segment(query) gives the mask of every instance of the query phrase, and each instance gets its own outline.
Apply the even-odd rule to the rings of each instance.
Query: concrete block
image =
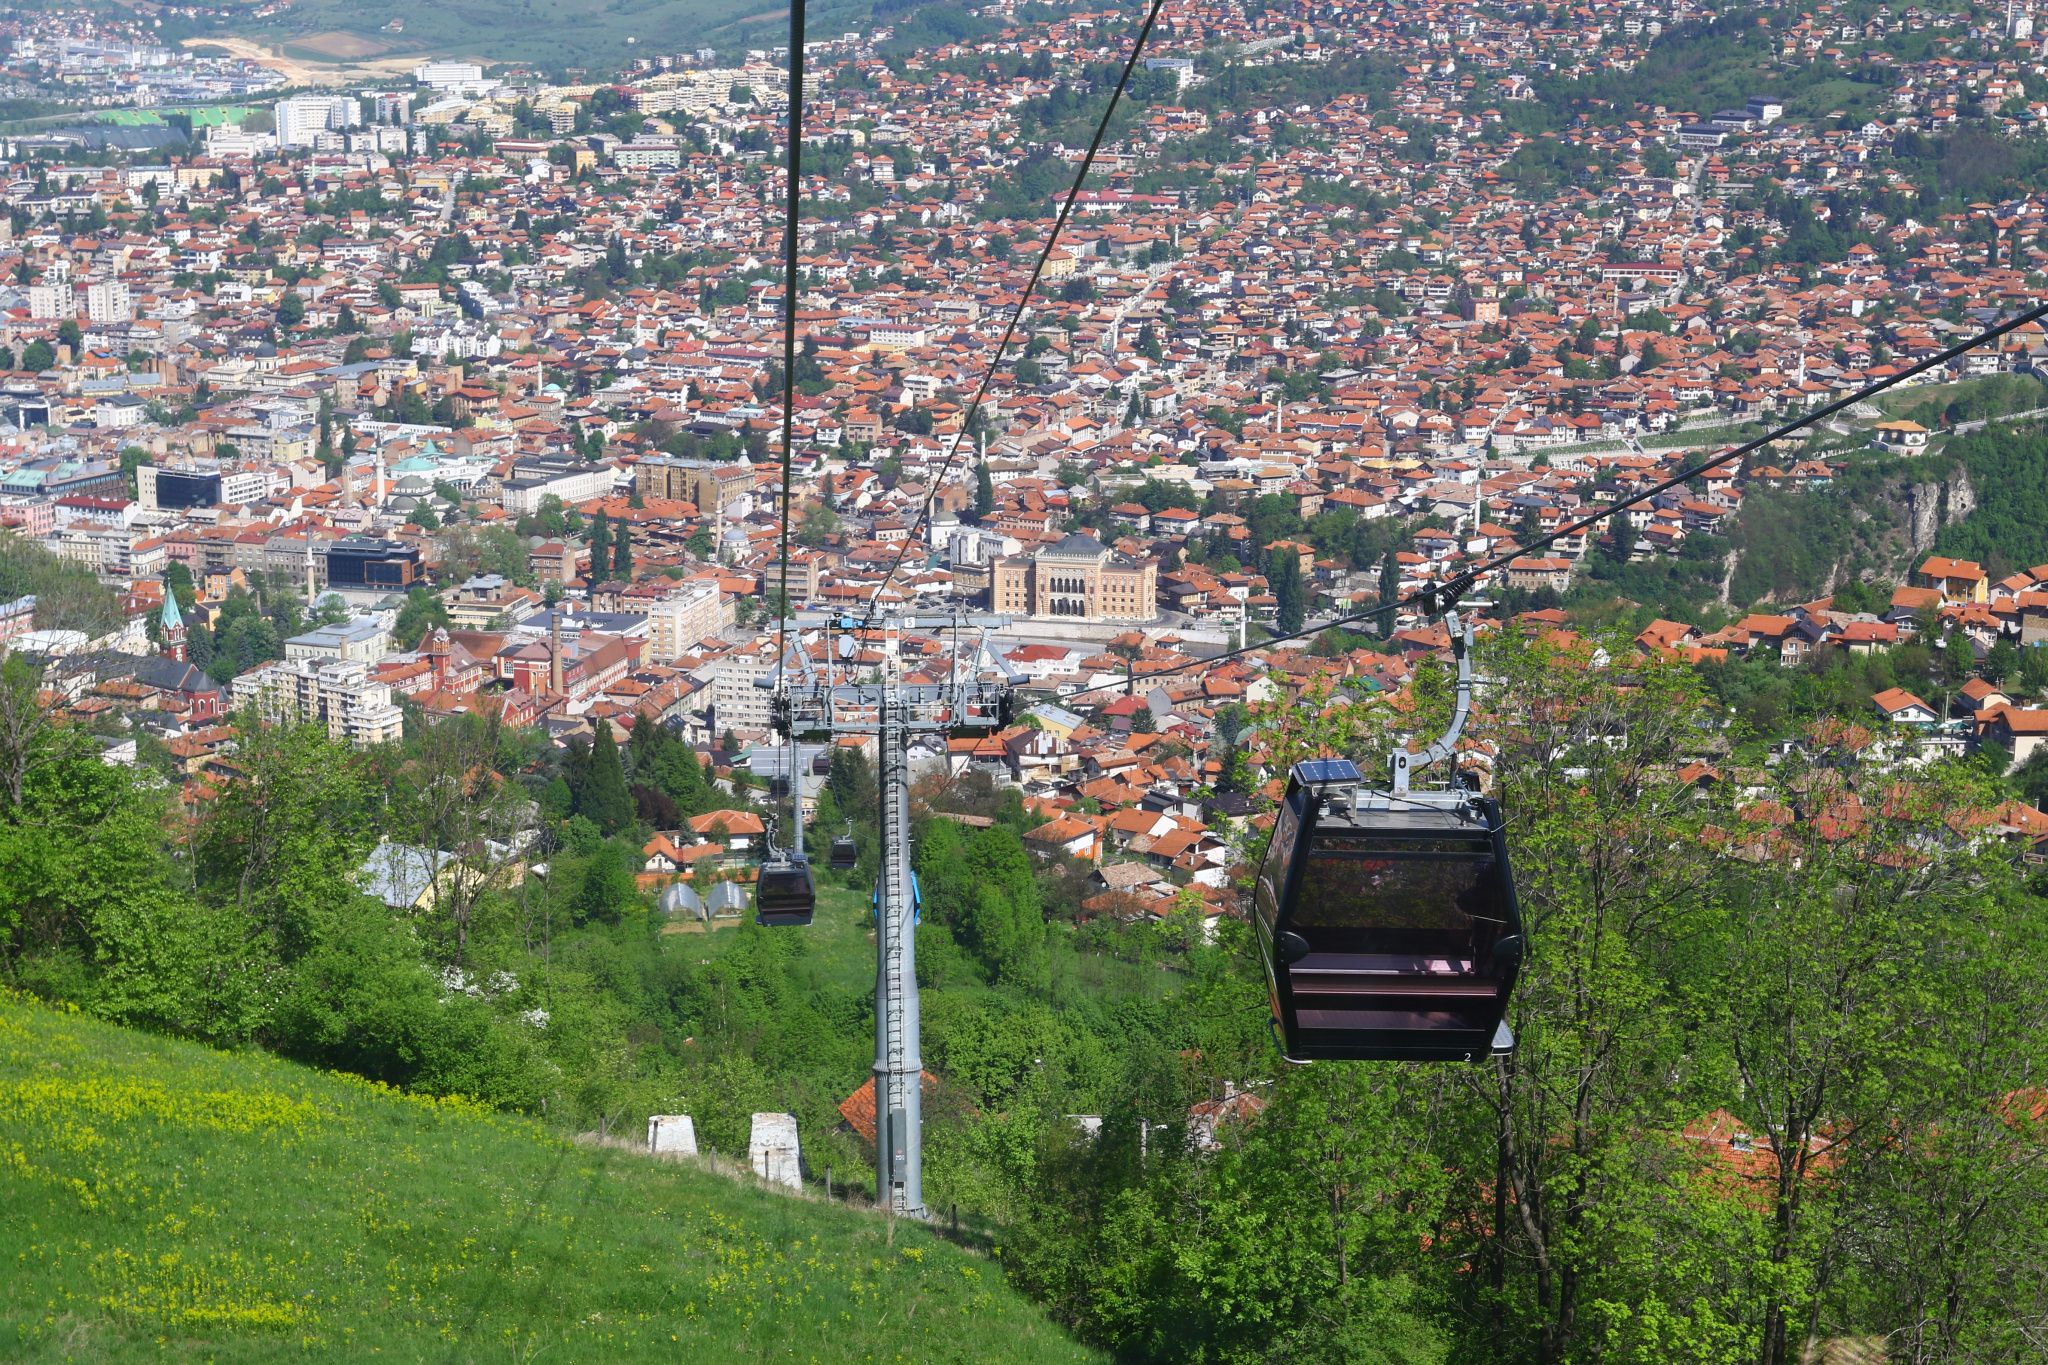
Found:
[[[696,1157],[698,1153],[692,1117],[685,1115],[655,1115],[648,1119],[648,1147],[650,1153]]]
[[[755,1173],[768,1182],[799,1190],[802,1186],[800,1153],[796,1119],[791,1113],[753,1113],[750,1140],[750,1160]]]

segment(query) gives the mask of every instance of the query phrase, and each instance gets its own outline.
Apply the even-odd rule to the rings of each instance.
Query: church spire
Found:
[[[175,592],[167,586],[164,605],[160,617],[160,636],[163,654],[180,663],[187,661],[187,633]]]

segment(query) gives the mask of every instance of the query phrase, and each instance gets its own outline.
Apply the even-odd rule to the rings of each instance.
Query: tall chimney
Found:
[[[551,617],[550,652],[550,694],[558,698],[564,692],[561,633],[562,606],[558,603]]]

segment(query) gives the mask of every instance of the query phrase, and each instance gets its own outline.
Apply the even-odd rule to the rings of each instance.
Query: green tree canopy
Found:
[[[591,820],[607,837],[625,828],[633,821],[633,804],[627,789],[619,751],[609,723],[599,721],[591,748],[588,770],[577,793],[576,811]]]

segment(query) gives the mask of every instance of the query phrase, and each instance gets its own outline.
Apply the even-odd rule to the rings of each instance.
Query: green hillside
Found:
[[[0,996],[0,1360],[367,1358],[466,1360],[1095,1360],[1010,1289],[997,1265],[966,1254],[920,1228],[749,1188],[699,1170],[566,1143],[531,1123],[247,1054],[220,1054]]]
[[[549,68],[565,65],[610,66],[631,52],[672,53],[710,45],[733,53],[741,43],[769,44],[787,31],[787,8],[741,0],[452,0],[425,6],[403,0],[301,0],[264,21],[237,20],[228,32],[282,44],[288,56],[314,63],[420,56],[465,57],[487,61],[537,63]],[[846,18],[835,9],[825,17]]]

